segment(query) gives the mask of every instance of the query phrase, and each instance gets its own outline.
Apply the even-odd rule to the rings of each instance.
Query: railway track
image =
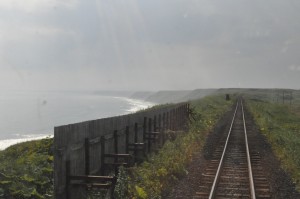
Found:
[[[228,198],[249,198],[253,199],[258,198],[262,198],[266,199],[271,197],[269,185],[261,166],[259,153],[255,153],[255,139],[251,139],[248,143],[247,127],[242,100],[238,100],[228,133],[223,136],[220,143],[214,152],[213,156],[203,174],[201,185],[193,198],[210,198],[208,199],[218,198],[223,199]],[[249,151],[249,145],[251,146]]]

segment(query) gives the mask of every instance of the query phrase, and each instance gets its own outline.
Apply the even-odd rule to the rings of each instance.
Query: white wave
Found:
[[[141,100],[135,99],[134,99],[123,97],[114,97],[117,98],[127,101],[127,102],[130,106],[130,108],[126,110],[126,112],[131,113],[137,112],[137,111],[149,108],[155,105],[156,104],[148,101]]]
[[[53,137],[53,135],[47,135],[43,134],[35,135],[29,135],[15,134],[13,135],[19,138],[10,139],[0,140],[0,150],[3,150],[12,145],[23,142],[34,140],[42,139],[48,137]],[[123,111],[126,113],[133,113],[138,111],[141,110],[149,108],[155,105],[155,103],[150,102],[142,100],[126,98],[127,97],[113,97],[126,101],[129,105],[129,109],[127,105],[126,109]]]
[[[34,140],[45,139],[43,138],[53,137],[53,135],[22,135],[22,138],[10,139],[0,140],[0,150],[3,150],[12,145],[13,145],[24,142]]]

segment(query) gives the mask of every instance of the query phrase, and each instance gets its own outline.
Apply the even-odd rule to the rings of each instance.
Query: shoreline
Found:
[[[9,139],[0,140],[0,151],[2,151],[6,149],[11,146],[21,143],[29,141],[45,139],[46,138],[52,138],[55,136],[51,135],[38,135],[36,136],[31,136],[33,137],[28,136],[27,138],[23,138]]]
[[[54,133],[53,132],[50,134],[39,134],[33,135],[35,134],[27,135],[29,134],[20,135],[23,137],[18,138],[14,138],[4,139],[0,140],[0,151],[2,151],[11,146],[17,144],[29,141],[45,139],[46,138],[52,138],[54,137]],[[155,105],[155,103],[142,100],[138,99],[129,98],[125,97],[115,97],[113,98],[118,98],[123,100],[127,102],[131,107],[124,112],[123,114],[128,114],[137,112],[137,111],[145,109],[150,108]]]

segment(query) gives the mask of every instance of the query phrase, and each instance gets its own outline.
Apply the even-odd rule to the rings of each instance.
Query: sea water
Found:
[[[0,150],[2,150],[13,144],[29,140],[39,139],[53,136],[54,127],[57,126],[102,118],[131,113],[154,105],[153,103],[120,96],[109,96],[91,92],[59,92],[7,91],[0,93]]]

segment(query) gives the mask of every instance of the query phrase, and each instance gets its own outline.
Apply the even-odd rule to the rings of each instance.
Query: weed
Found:
[[[300,190],[300,174],[299,170],[300,166],[300,132],[299,134],[300,126],[300,116],[291,110],[289,106],[285,105],[268,102],[263,102],[248,100],[247,103],[248,108],[252,114],[262,133],[267,139],[271,145],[274,152],[278,159],[280,160],[282,168],[289,173],[290,173],[293,179],[297,186],[297,189]]]
[[[213,127],[219,119],[229,108],[232,102],[225,101],[224,96],[212,96],[191,102],[195,115],[195,120],[189,125],[190,129],[188,133],[179,133],[174,140],[167,141],[161,149],[158,154],[153,154],[149,156],[147,161],[136,167],[129,169],[128,174],[129,185],[128,188],[128,198],[143,199],[149,198],[154,199],[161,199],[163,192],[168,192],[173,184],[188,173],[186,169],[187,164],[191,161],[194,153],[202,148],[206,137],[208,133]]]

